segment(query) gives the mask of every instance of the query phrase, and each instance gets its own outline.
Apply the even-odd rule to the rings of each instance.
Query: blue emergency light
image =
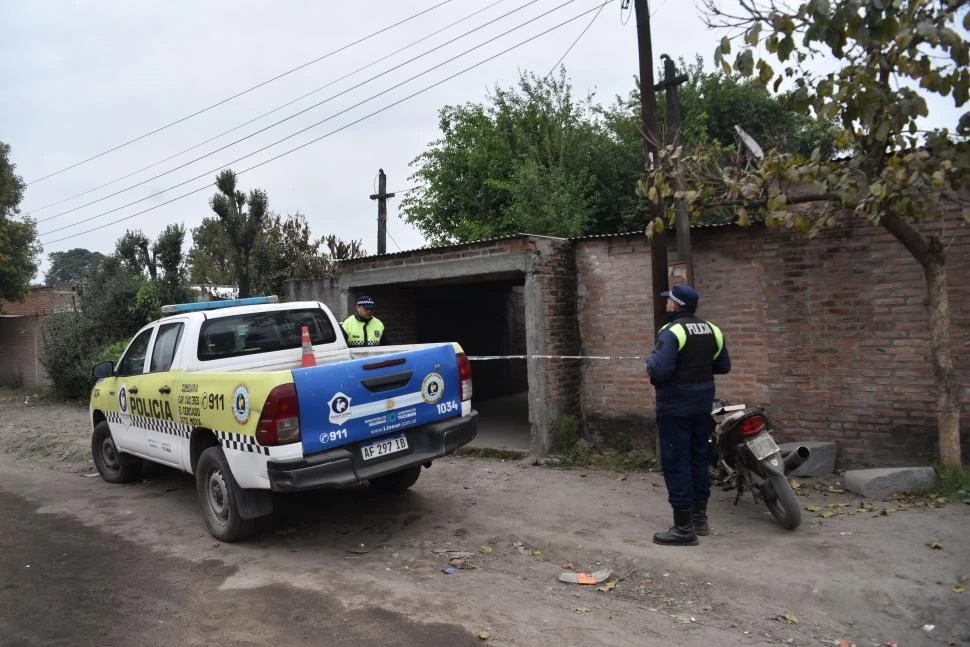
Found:
[[[162,313],[167,314],[202,311],[239,306],[268,304],[280,301],[276,295],[269,296],[254,297],[239,299],[219,301],[197,302],[177,304],[169,304],[161,307]]]

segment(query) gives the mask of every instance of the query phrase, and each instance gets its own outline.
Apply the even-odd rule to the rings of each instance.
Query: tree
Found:
[[[191,231],[193,242],[187,256],[189,280],[192,284],[203,284],[226,285],[236,283],[233,273],[234,266],[231,243],[220,220],[214,217],[202,218],[200,225]]]
[[[128,230],[123,236],[116,241],[115,254],[129,272],[140,275],[146,273],[154,280],[157,276],[157,268],[154,256],[151,252],[149,239],[140,230],[134,231]]]
[[[78,309],[73,312],[57,313],[46,319],[43,325],[43,338],[40,357],[57,393],[67,398],[81,398],[88,394],[92,385],[91,368],[101,357],[102,349],[127,339],[158,314],[146,311],[144,304],[140,305],[138,295],[143,286],[150,283],[143,274],[131,272],[117,256],[113,255],[94,265],[78,288]]]
[[[23,196],[24,184],[22,180],[15,172],[15,165],[9,161],[10,146],[0,141],[0,300],[23,300],[27,295],[30,283],[37,270],[36,258],[42,250],[37,240],[37,233],[35,223],[32,219],[26,218],[17,222],[12,218],[19,213],[19,205]]]
[[[757,168],[726,167],[708,150],[664,150],[655,174],[641,182],[641,193],[670,209],[675,158],[693,189],[682,192],[694,212],[713,206],[731,206],[740,224],[748,224],[750,212],[761,212],[768,225],[791,227],[810,235],[825,227],[835,227],[854,215],[886,229],[921,264],[926,283],[941,463],[948,466],[961,466],[959,388],[954,375],[946,269],[946,244],[926,221],[941,218],[946,204],[962,205],[965,217],[970,218],[966,190],[970,182],[970,112],[962,113],[954,134],[945,129],[922,131],[918,120],[929,115],[923,92],[951,97],[958,108],[970,101],[970,44],[958,29],[962,13],[963,30],[970,29],[970,15],[958,0],[812,0],[792,9],[770,1],[739,0],[740,11],[732,15],[721,10],[713,0],[703,0],[710,25],[733,28],[738,36],[723,38],[715,54],[726,71],[733,69],[777,90],[785,82],[793,83],[792,103],[804,112],[838,120],[842,130],[838,145],[843,152],[837,160],[825,160],[817,148],[810,156],[770,150]],[[823,57],[838,62],[836,71],[814,74],[809,65]],[[736,38],[743,37],[745,45],[731,63],[726,59]],[[755,53],[759,43],[780,66],[778,71]],[[648,233],[666,225],[663,220],[649,224]]]
[[[69,284],[74,285],[81,283],[91,270],[105,259],[105,255],[82,248],[75,248],[64,252],[54,252],[48,255],[50,267],[45,276],[45,284],[49,286]]]
[[[326,264],[320,253],[321,239],[312,241],[307,218],[299,213],[284,217],[272,212],[268,218],[264,229],[261,233],[253,254],[257,278],[257,288],[268,294],[282,294],[285,280],[289,278],[308,278],[324,276]]]
[[[635,197],[631,189],[642,167],[637,149],[628,154],[596,113],[591,97],[576,102],[563,70],[558,79],[522,73],[517,89],[496,88],[487,103],[444,107],[438,112],[442,136],[410,164],[417,169],[411,178],[423,186],[402,201],[403,217],[435,244],[521,233],[567,236],[631,229],[637,222]]]
[[[215,184],[220,191],[210,199],[210,206],[219,218],[230,240],[235,271],[239,289],[239,298],[250,297],[252,261],[251,256],[258,235],[262,229],[267,218],[268,200],[265,192],[259,189],[252,189],[248,197],[242,192],[236,190],[237,178],[234,172],[228,169],[218,173]],[[248,202],[249,211],[243,211]]]
[[[437,244],[520,233],[571,236],[629,231],[641,228],[646,219],[646,208],[631,191],[643,168],[639,89],[606,108],[594,104],[591,97],[576,102],[563,71],[557,80],[522,73],[517,89],[496,89],[487,103],[444,107],[439,113],[442,136],[411,163],[418,168],[412,177],[422,188],[409,194],[401,204],[405,220],[417,226],[430,241]],[[777,142],[797,150],[810,150],[819,143],[829,152],[835,137],[832,125],[791,111],[785,98],[773,97],[757,84],[722,72],[705,73],[699,59],[687,69],[688,83],[680,89],[685,143],[703,142],[720,147],[727,156],[736,153],[734,123],[766,143]]]
[[[736,124],[764,147],[809,155],[818,146],[823,158],[829,159],[835,151],[835,141],[839,130],[836,123],[827,119],[817,119],[793,109],[792,94],[772,95],[757,80],[747,79],[742,75],[721,70],[705,71],[702,58],[698,55],[690,65],[681,59],[676,67],[688,79],[678,87],[681,116],[681,139],[686,149],[705,144],[715,145],[728,153],[737,151]],[[610,130],[623,134],[622,141],[630,146],[642,148],[639,84],[625,99],[618,98],[613,106],[603,111]],[[658,101],[658,120],[663,130],[667,121],[666,101]]]

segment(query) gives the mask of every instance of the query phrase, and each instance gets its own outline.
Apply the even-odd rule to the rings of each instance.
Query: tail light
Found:
[[[276,387],[271,391],[264,405],[256,430],[256,438],[259,443],[265,446],[272,446],[288,444],[300,441],[299,410],[295,385],[291,382]]]
[[[466,354],[462,353],[457,354],[460,384],[460,397],[461,401],[466,401],[471,399],[473,390],[472,385],[471,366]]]
[[[765,428],[766,424],[765,418],[759,414],[754,414],[741,421],[739,428],[739,432],[742,437],[754,436],[761,432]]]

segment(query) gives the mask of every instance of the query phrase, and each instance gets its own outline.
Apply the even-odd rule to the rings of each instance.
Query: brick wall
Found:
[[[922,271],[906,250],[882,229],[860,223],[810,239],[757,226],[744,230],[728,227],[692,230],[696,285],[701,295],[699,314],[718,323],[725,332],[735,369],[730,375],[717,378],[719,396],[766,406],[780,428],[779,440],[830,440],[839,443],[841,465],[890,465],[932,461],[936,453],[933,377]],[[578,240],[576,254],[579,283],[578,311],[584,355],[647,355],[652,345],[649,245],[641,236]],[[585,361],[582,365],[582,402],[588,434],[604,437],[631,434],[642,440],[651,437],[654,396],[641,360]],[[962,433],[965,455],[970,455],[970,252],[970,229],[953,220],[946,225],[951,332],[962,405]]]
[[[576,282],[577,268],[573,245],[564,240],[534,238],[535,254],[525,290],[526,308],[526,334],[529,354],[537,355],[571,356],[580,354],[580,336],[576,318]],[[581,373],[577,362],[545,359],[536,359],[529,364],[530,417],[533,450],[543,453],[550,448],[552,427],[559,416],[566,414],[581,415]]]
[[[642,236],[582,240],[577,242],[575,252],[578,279],[577,294],[577,315],[582,338],[582,355],[594,357],[622,357],[627,358],[606,360],[588,359],[575,362],[582,379],[581,400],[586,433],[597,443],[623,436],[637,446],[653,447],[654,394],[644,373],[644,359],[634,359],[647,353],[653,341],[650,243]]]
[[[0,317],[0,386],[13,387],[49,385],[50,381],[39,359],[39,352],[42,336],[41,327],[42,317],[37,316]]]

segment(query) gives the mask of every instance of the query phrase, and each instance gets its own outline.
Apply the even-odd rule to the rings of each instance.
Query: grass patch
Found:
[[[473,457],[500,460],[516,461],[525,458],[526,454],[518,451],[501,449],[469,447],[463,447],[456,450],[455,455],[465,457]]]
[[[638,471],[645,471],[656,467],[656,460],[649,452],[632,450],[632,445],[628,439],[621,437],[617,439],[616,448],[612,451],[603,451],[590,447],[582,440],[579,420],[575,416],[567,415],[559,418],[554,422],[552,435],[553,451],[558,454],[551,459],[550,464],[561,467],[570,467],[600,469],[607,469],[615,472]]]
[[[970,470],[957,467],[939,466],[935,468],[937,481],[932,491],[934,495],[965,500],[970,498]]]

